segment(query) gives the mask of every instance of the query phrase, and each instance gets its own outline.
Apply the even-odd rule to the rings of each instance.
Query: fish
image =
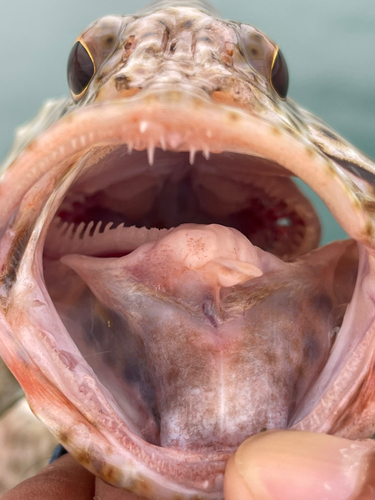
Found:
[[[107,16],[94,22],[75,40],[68,59],[69,98],[48,101],[33,121],[18,131],[13,147],[2,165],[0,183],[1,270],[0,355],[22,387],[33,412],[81,464],[107,482],[146,498],[222,500],[223,476],[227,460],[245,438],[268,429],[293,429],[332,434],[352,439],[369,438],[374,432],[374,237],[375,166],[373,161],[288,96],[289,75],[286,61],[278,45],[252,25],[223,20],[213,7],[200,1],[162,0],[133,15]],[[313,206],[293,180],[303,180],[323,201],[350,238],[320,247],[320,222]]]

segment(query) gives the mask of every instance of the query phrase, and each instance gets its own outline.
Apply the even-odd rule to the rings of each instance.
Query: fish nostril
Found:
[[[133,35],[129,37],[128,37],[124,44],[124,59],[127,59],[130,55],[132,51],[133,49],[134,51],[135,41],[135,36]]]
[[[114,79],[116,88],[118,91],[121,90],[127,89],[129,88],[130,78],[127,76],[123,74],[119,75],[117,75]]]

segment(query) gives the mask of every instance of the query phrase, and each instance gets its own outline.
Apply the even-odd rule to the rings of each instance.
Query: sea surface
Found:
[[[241,0],[217,0],[214,4],[224,17],[257,26],[280,46],[288,63],[290,74],[290,87],[289,96],[324,120],[346,138],[370,156],[375,157],[375,0],[265,0],[261,1]],[[141,8],[148,2],[129,0],[50,0],[15,0],[11,2],[1,1],[0,33],[0,158],[4,157],[11,143],[14,129],[34,115],[46,98],[67,95],[66,62],[70,49],[79,33],[93,20],[107,14],[129,14]],[[321,203],[314,196],[314,201],[320,213],[323,226],[323,242],[346,236]]]

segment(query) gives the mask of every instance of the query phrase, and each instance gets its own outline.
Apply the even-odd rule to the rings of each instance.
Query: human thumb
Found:
[[[224,492],[224,500],[375,500],[375,442],[371,440],[353,441],[339,437],[316,433],[295,431],[277,431],[263,432],[251,437],[243,443],[229,461],[225,475]]]

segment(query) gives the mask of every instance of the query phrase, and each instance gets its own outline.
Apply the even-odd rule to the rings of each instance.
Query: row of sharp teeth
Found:
[[[48,255],[52,257],[58,257],[70,253],[77,253],[85,255],[98,255],[108,253],[130,253],[140,246],[148,242],[157,240],[173,229],[165,229],[151,228],[125,227],[124,223],[120,224],[116,228],[112,228],[114,222],[110,222],[103,228],[102,220],[95,224],[94,220],[87,224],[83,222],[79,224],[64,222],[57,216],[51,224],[45,243],[45,250]]]
[[[197,151],[201,150],[203,155],[206,160],[208,160],[210,156],[210,152],[209,147],[206,145],[198,149],[192,146],[189,147],[189,161],[192,166],[194,164],[195,156]],[[177,150],[183,141],[182,137],[178,134],[170,134],[168,137],[168,143],[172,150]],[[148,161],[150,165],[153,165],[154,159],[155,144],[149,143],[147,147],[147,151]],[[146,121],[141,121],[139,125],[139,133],[144,134],[149,127],[149,123]],[[163,151],[166,151],[167,147],[167,142],[163,136],[159,136],[159,142],[160,146]],[[212,132],[207,129],[206,134],[208,138],[212,137]],[[132,144],[128,144],[128,150],[130,154],[133,148]]]
[[[152,166],[154,162],[155,145],[151,144],[152,145],[149,144],[147,148],[147,156],[149,165]],[[199,150],[195,149],[194,147],[190,147],[189,150],[189,161],[190,165],[194,164],[196,154]],[[201,151],[203,156],[206,160],[209,160],[210,156],[210,152],[208,148],[208,147]],[[133,148],[131,144],[128,144],[128,150],[129,154],[131,153]],[[166,147],[162,146],[161,150],[166,151]]]

